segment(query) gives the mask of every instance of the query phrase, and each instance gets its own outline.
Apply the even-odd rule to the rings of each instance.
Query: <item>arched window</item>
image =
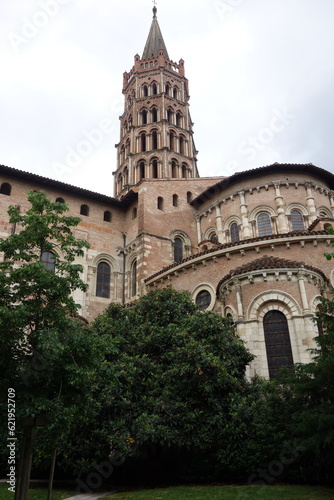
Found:
[[[159,92],[158,91],[157,84],[155,83],[153,83],[152,88],[152,94],[155,95]]]
[[[183,136],[180,136],[180,154],[185,154],[185,149],[184,144],[185,146],[185,141]]]
[[[111,222],[112,218],[112,215],[110,211],[105,211],[104,214],[103,220],[106,222]]]
[[[158,162],[155,158],[152,163],[152,176],[154,179],[158,178]]]
[[[165,90],[166,95],[169,95],[170,91],[170,86],[171,85],[167,84],[166,83]]]
[[[176,207],[178,206],[178,196],[179,195],[175,194],[173,196],[173,206]]]
[[[173,121],[173,111],[170,109],[168,109],[167,112],[167,121],[170,123],[174,122]]]
[[[175,136],[174,132],[170,132],[170,149],[173,150],[174,150],[175,146]]]
[[[208,308],[210,306],[211,302],[211,295],[209,291],[207,290],[201,290],[197,295],[195,301],[196,305],[202,310],[204,310]]]
[[[298,210],[295,210],[295,209],[291,211],[291,226],[293,231],[304,230],[304,222],[302,213]]]
[[[163,201],[164,201],[162,197],[158,197],[157,200],[157,207],[159,210],[163,210]]]
[[[258,236],[260,237],[267,236],[272,234],[272,229],[271,222],[269,214],[265,212],[261,212],[257,217]]]
[[[182,261],[183,259],[183,241],[181,238],[177,237],[174,240],[174,260],[176,263]]]
[[[153,108],[152,111],[152,122],[154,122],[154,123],[158,121],[158,112],[156,108]]]
[[[133,208],[132,213],[132,219],[136,219],[137,217],[137,208],[135,208],[137,207]]]
[[[177,163],[174,161],[172,161],[172,178],[176,178],[178,177],[177,172]]]
[[[46,252],[42,252],[41,257],[40,259],[43,264],[45,268],[45,269],[49,270],[53,272],[55,271],[55,257],[53,253],[48,251],[44,251]]]
[[[146,133],[144,132],[140,134],[141,148],[141,152],[145,152],[146,150]]]
[[[139,180],[141,180],[145,178],[145,165],[144,161],[141,161],[139,165]]]
[[[146,110],[142,110],[141,112],[142,120],[142,124],[147,124],[147,112]]]
[[[104,298],[110,298],[110,287],[111,269],[109,264],[105,262],[99,262],[97,269],[96,292],[96,296]]]
[[[63,203],[64,205],[65,201],[63,198],[59,197],[57,198],[56,199],[56,203]]]
[[[127,185],[128,184],[128,180],[129,176],[128,168],[126,167],[124,170],[124,185]]]
[[[237,223],[235,222],[231,224],[230,229],[230,239],[232,243],[235,243],[240,241],[239,228]]]
[[[158,135],[157,131],[153,131],[152,134],[152,149],[158,149]]]
[[[173,90],[173,96],[176,100],[178,96],[178,89],[175,87]]]
[[[143,96],[146,97],[148,96],[148,86],[146,85],[144,85],[143,90]]]
[[[268,364],[269,374],[270,378],[275,378],[277,375],[280,368],[293,365],[293,359],[288,324],[287,320],[284,314],[277,310],[273,310],[266,313],[263,320],[264,332]]]
[[[187,203],[190,203],[192,200],[192,194],[189,190],[187,193]]]
[[[176,116],[176,125],[179,127],[183,126],[182,125],[182,115],[179,113],[177,113]]]
[[[0,192],[0,193],[8,196],[11,194],[11,185],[8,183],[4,183],[1,185]]]
[[[217,232],[213,232],[210,234],[210,238],[209,238],[212,243],[217,243],[218,241],[218,237],[216,233]]]
[[[89,216],[89,209],[88,205],[84,204],[82,204],[80,210],[80,214],[84,216]]]
[[[182,166],[182,178],[186,178],[187,174],[187,167],[184,163]]]
[[[131,293],[132,297],[136,296],[137,292],[137,263],[135,260],[132,265],[131,272]]]

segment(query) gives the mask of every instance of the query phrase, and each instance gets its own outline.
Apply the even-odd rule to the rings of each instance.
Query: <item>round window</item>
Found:
[[[211,296],[210,292],[206,290],[202,290],[197,294],[195,302],[198,307],[202,310],[204,310],[208,308],[210,306],[211,302]]]

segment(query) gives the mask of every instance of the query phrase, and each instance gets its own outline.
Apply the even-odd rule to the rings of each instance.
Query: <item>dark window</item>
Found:
[[[177,88],[174,88],[173,91],[173,97],[176,98],[178,97],[178,92]]]
[[[152,91],[153,95],[156,95],[157,93],[157,84],[155,83],[153,83],[152,87]]]
[[[158,113],[156,108],[153,108],[152,111],[152,120],[153,122],[157,122],[158,120]]]
[[[186,178],[187,168],[187,166],[186,165],[182,165],[182,178]]]
[[[181,125],[182,115],[179,113],[177,113],[176,116],[176,125],[180,127]]]
[[[172,161],[172,178],[177,178],[177,165],[175,161]]]
[[[173,206],[176,207],[178,206],[178,195],[174,194],[173,197]]]
[[[81,204],[80,213],[81,215],[88,216],[89,214],[89,209],[88,205],[83,204],[82,206]]]
[[[184,154],[184,137],[182,136],[180,136],[180,154]]]
[[[157,160],[153,160],[152,165],[152,176],[154,179],[158,178],[158,164]]]
[[[131,276],[132,284],[132,296],[135,296],[137,293],[137,265],[136,261],[135,261],[132,266]]]
[[[41,259],[40,259],[43,264],[45,268],[45,269],[49,270],[53,272],[55,271],[55,257],[53,253],[48,251],[41,253]]]
[[[192,194],[189,190],[187,193],[187,201],[189,204],[192,200]]]
[[[104,216],[103,220],[107,222],[111,222],[112,218],[112,215],[110,211],[106,211],[104,212]]]
[[[270,378],[275,378],[277,375],[280,368],[290,366],[293,364],[292,352],[289,332],[287,319],[283,313],[277,310],[273,310],[266,313],[263,320],[264,332],[268,365]]]
[[[197,295],[195,301],[196,305],[202,310],[204,310],[208,308],[210,306],[211,302],[211,294],[206,290],[201,290]]]
[[[268,213],[264,212],[262,212],[257,216],[258,236],[260,237],[267,236],[272,234],[272,230],[270,217]]]
[[[142,124],[147,124],[147,112],[148,111],[144,110],[141,112],[142,116]]]
[[[174,260],[175,262],[179,262],[183,260],[183,241],[181,238],[177,237],[174,240]]]
[[[139,167],[140,173],[139,171],[140,179],[141,181],[144,177],[145,179],[145,164],[144,162],[140,162]]]
[[[132,215],[132,219],[136,219],[137,217],[137,208],[135,208],[137,207],[133,208]]]
[[[159,210],[163,210],[163,199],[162,197],[158,197],[157,202],[157,207]]]
[[[63,198],[59,197],[56,199],[56,203],[65,203],[65,200]]]
[[[141,151],[144,152],[146,151],[146,135],[147,134],[143,133],[141,135]]]
[[[97,271],[96,294],[96,296],[106,298],[110,298],[110,285],[111,269],[109,264],[105,262],[101,262],[98,264]]]
[[[218,238],[216,233],[214,232],[212,233],[211,233],[210,237],[210,241],[214,243],[217,243],[218,242]]]
[[[297,210],[292,210],[291,213],[291,223],[292,229],[293,231],[300,230],[304,230],[304,225],[303,216],[301,212]]]
[[[172,132],[170,132],[170,149],[173,150],[174,150],[175,146],[175,134]]]
[[[170,89],[170,88],[169,84],[166,84],[165,89],[166,94],[169,95]]]
[[[0,192],[0,193],[8,196],[11,194],[11,185],[8,183],[4,183],[1,185]]]
[[[146,84],[143,88],[143,93],[144,97],[147,97],[148,95],[148,88]]]
[[[232,243],[234,243],[240,241],[239,230],[238,224],[236,223],[232,223],[230,227],[230,238]]]
[[[173,114],[172,110],[168,109],[167,112],[167,121],[170,123],[172,123],[172,118]]]
[[[158,136],[157,131],[153,131],[152,134],[152,149],[158,149]]]

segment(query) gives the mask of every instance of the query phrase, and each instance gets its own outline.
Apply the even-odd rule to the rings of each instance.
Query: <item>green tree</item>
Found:
[[[122,307],[114,304],[110,305],[106,312],[98,317],[92,327],[100,336],[114,339],[116,351],[108,356],[110,370],[97,394],[101,407],[99,420],[104,426],[93,437],[95,451],[100,443],[107,443],[113,456],[150,455],[155,464],[167,448],[182,450],[208,450],[219,447],[229,437],[227,430],[229,409],[233,395],[241,393],[245,390],[245,368],[252,358],[240,339],[236,337],[230,321],[212,312],[201,312],[193,303],[188,293],[176,291],[168,287],[161,290],[149,292],[131,307]]]
[[[72,292],[77,289],[85,291],[88,286],[81,280],[82,266],[75,263],[76,259],[84,255],[84,250],[89,246],[87,242],[75,238],[71,229],[79,224],[80,219],[66,215],[67,207],[64,203],[52,203],[43,192],[30,191],[28,197],[32,207],[22,215],[18,207],[11,206],[8,211],[11,223],[16,230],[15,234],[0,240],[0,250],[3,254],[3,261],[0,265],[0,368],[2,375],[0,388],[5,402],[8,388],[14,388],[16,393],[16,424],[25,423],[23,445],[28,442],[26,452],[21,458],[16,498],[26,500],[30,469],[31,445],[36,423],[43,418],[46,443],[50,448],[61,447],[75,418],[83,420],[87,417],[97,368],[104,360],[104,339],[85,330],[76,318],[79,307],[73,299]],[[20,426],[17,431],[20,436]]]

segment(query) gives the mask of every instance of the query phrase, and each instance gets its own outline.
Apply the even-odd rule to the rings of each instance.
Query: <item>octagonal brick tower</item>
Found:
[[[171,61],[157,20],[157,8],[153,7],[153,19],[142,57],[137,54],[134,59],[134,66],[129,73],[125,72],[123,76],[123,92],[125,100],[124,112],[120,119],[120,141],[117,145],[117,169],[114,173],[114,195],[118,198],[124,195],[133,186],[146,179],[198,178],[197,161],[196,157],[197,153],[193,138],[192,123],[189,111],[189,96],[188,81],[185,77],[184,63],[182,59],[177,63]]]

